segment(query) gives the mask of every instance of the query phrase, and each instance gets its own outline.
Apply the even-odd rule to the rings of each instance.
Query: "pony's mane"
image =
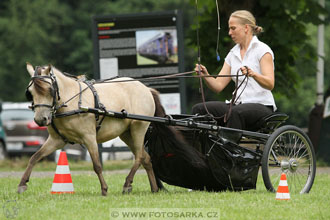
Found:
[[[70,74],[65,72],[61,72],[62,74],[70,78],[77,79],[78,79],[78,76]]]
[[[32,81],[34,84],[35,89],[37,93],[42,94],[46,94],[44,93],[48,92],[49,88],[46,87],[44,81],[45,83],[44,79],[38,78],[32,78]],[[75,80],[78,80],[83,77],[81,76],[77,76],[64,72],[63,72],[58,69],[54,67],[51,67],[55,69],[65,76],[71,78]],[[42,65],[44,66],[37,67],[37,75],[40,76],[42,71],[48,67],[48,65]]]
[[[45,86],[46,85],[44,80],[40,78],[32,78],[32,82],[34,83],[34,87],[37,93],[41,94],[45,94],[48,90],[49,91]]]
[[[76,76],[78,75],[73,75],[69,73],[60,71],[60,70],[54,67],[52,68],[54,68],[64,75],[65,76],[73,79],[77,81],[83,81],[87,80],[86,75],[82,74],[84,75],[80,75]]]
[[[53,65],[54,70],[55,69],[64,75],[64,76],[75,79],[76,81],[78,78],[78,76],[65,72],[63,72],[55,67]]]
[[[76,80],[77,80],[81,77],[65,72],[63,72],[57,68],[53,66],[51,67],[55,69],[62,74],[67,77],[72,78]],[[47,68],[48,66],[49,65],[44,65],[40,67],[37,69],[37,74],[40,75],[41,75],[41,69],[43,69],[43,70]]]

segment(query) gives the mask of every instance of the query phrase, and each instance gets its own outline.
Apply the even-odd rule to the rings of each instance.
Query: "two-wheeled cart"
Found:
[[[287,120],[288,116],[282,113],[274,113],[262,119],[250,130],[242,130],[218,126],[213,118],[208,116],[188,115],[168,115],[164,117],[153,117],[130,114],[124,110],[120,112],[109,111],[93,108],[80,108],[84,111],[119,118],[127,118],[152,122],[145,138],[145,145],[151,157],[154,171],[160,187],[162,187],[161,181],[174,185],[196,190],[220,191],[225,190],[232,190],[237,191],[251,189],[255,189],[260,165],[265,186],[268,191],[275,192],[280,180],[281,173],[286,173],[289,187],[291,193],[308,193],[313,185],[316,171],[316,159],[312,144],[306,133],[296,126],[288,125],[280,126]]]

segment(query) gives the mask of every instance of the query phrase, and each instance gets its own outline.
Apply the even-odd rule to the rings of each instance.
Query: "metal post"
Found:
[[[323,105],[324,101],[324,55],[325,57],[324,48],[324,24],[320,24],[319,26],[318,24],[318,45],[317,52],[318,56],[317,67],[317,99],[316,104],[319,105]],[[323,7],[325,7],[325,0],[319,0],[319,4]],[[320,18],[323,22],[324,20],[324,15],[320,15]]]

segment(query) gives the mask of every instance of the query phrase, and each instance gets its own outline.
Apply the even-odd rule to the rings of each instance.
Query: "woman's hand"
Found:
[[[243,75],[246,75],[250,77],[254,77],[256,74],[253,70],[246,66],[244,66],[240,68]]]
[[[200,73],[201,76],[205,75],[209,75],[209,74],[205,66],[197,64],[196,65],[195,70],[198,75]]]
[[[251,77],[261,86],[266,89],[271,90],[273,89],[275,84],[274,69],[274,65],[271,53],[267,53],[261,58],[260,62],[261,72],[260,74],[255,72],[249,68],[244,66],[240,68],[243,74]]]

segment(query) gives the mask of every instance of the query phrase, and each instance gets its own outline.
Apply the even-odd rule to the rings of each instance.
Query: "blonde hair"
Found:
[[[238,10],[234,12],[233,12],[230,17],[235,17],[239,19],[240,23],[244,25],[246,24],[250,26],[252,30],[253,35],[257,35],[263,32],[263,28],[260,26],[256,25],[256,20],[254,16],[249,11],[245,10]]]

